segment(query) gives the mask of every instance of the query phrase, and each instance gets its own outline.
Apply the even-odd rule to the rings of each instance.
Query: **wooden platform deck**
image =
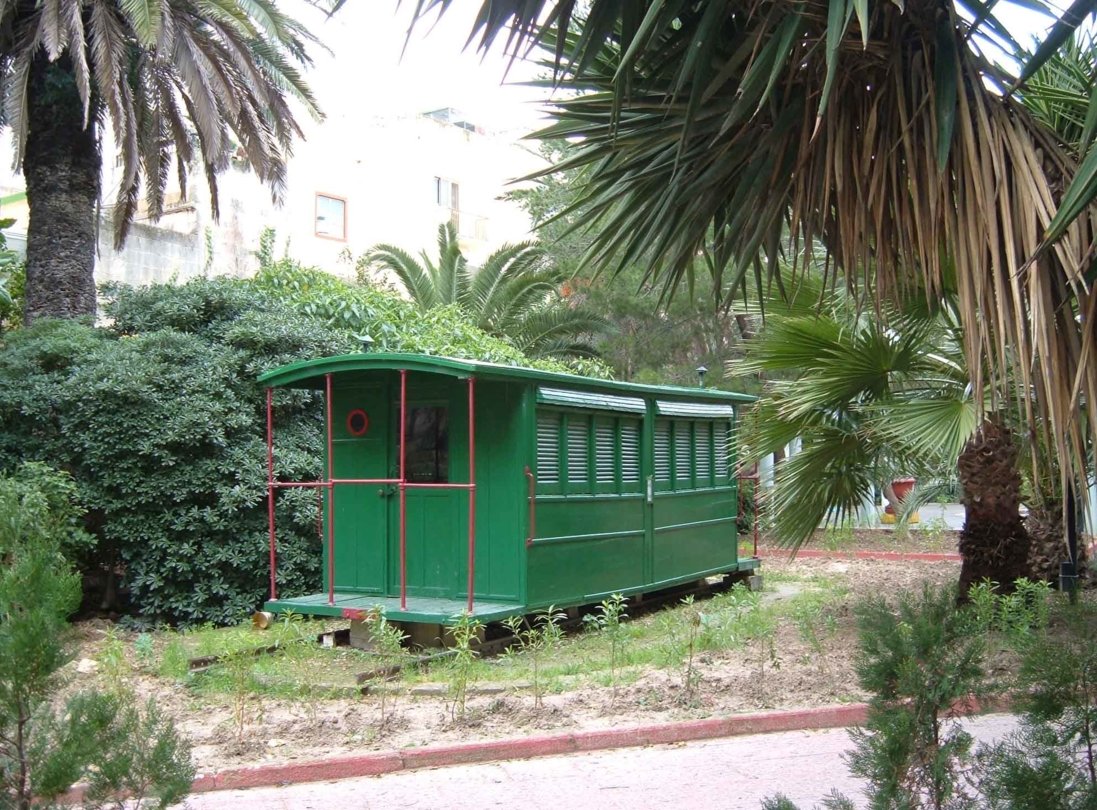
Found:
[[[341,592],[337,591],[334,596],[334,604],[330,604],[327,592],[267,601],[263,609],[276,613],[294,612],[308,615],[341,617],[354,619],[379,607],[384,609],[386,618],[392,621],[400,621],[445,624],[466,610],[467,602],[463,599],[458,600],[441,598],[408,596],[405,609],[401,609],[398,597]],[[497,621],[512,615],[526,613],[525,607],[519,604],[482,601],[474,601],[472,616],[483,622]]]

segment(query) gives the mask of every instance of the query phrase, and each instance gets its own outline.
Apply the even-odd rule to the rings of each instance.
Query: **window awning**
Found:
[[[705,403],[682,401],[656,400],[657,414],[668,416],[702,418],[734,418],[735,412],[734,408],[731,404],[715,403]]]
[[[538,387],[537,402],[545,404],[577,408],[617,411],[642,414],[646,411],[645,400],[641,398],[544,387]]]

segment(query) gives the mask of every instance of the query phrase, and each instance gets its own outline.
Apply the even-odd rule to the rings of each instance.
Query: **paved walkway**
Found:
[[[837,788],[864,805],[858,781],[849,776],[840,757],[851,747],[846,729],[783,732],[680,744],[394,773],[382,776],[241,791],[223,791],[193,796],[186,805],[195,810],[393,810],[484,810],[488,808],[517,808],[521,810],[630,810],[679,806],[693,810],[758,810],[762,798],[782,791],[804,810],[808,810],[832,788]],[[1012,716],[997,714],[978,717],[967,724],[977,738],[987,741],[1006,734],[1016,725]]]

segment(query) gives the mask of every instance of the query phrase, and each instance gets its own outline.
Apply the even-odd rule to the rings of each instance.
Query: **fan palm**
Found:
[[[1041,66],[1095,6],[1094,0],[1079,0],[1057,18],[1049,10],[1050,34],[1019,71],[995,66],[989,53],[1019,50],[1008,29],[982,0],[892,2],[888,0],[648,0],[543,0],[539,2],[484,0],[474,34],[486,48],[503,33],[512,52],[535,41],[548,46],[564,87],[578,91],[555,102],[557,123],[539,134],[576,141],[580,152],[565,167],[582,167],[589,175],[582,201],[596,230],[592,259],[625,263],[644,257],[673,286],[708,239],[715,239],[716,273],[735,283],[763,256],[776,274],[787,228],[795,248],[818,238],[846,279],[885,299],[918,282],[936,296],[943,277],[955,271],[969,368],[981,397],[985,373],[1001,395],[1015,381],[1025,392],[1035,383],[1041,394],[1031,399],[1051,422],[1066,471],[1081,479],[1087,463],[1080,406],[1097,430],[1097,364],[1088,360],[1097,349],[1097,298],[1088,275],[1097,221],[1089,204],[1097,193],[1097,149],[1069,150],[1010,94]],[[450,0],[420,0],[419,11],[448,6]]]
[[[216,174],[227,167],[237,142],[252,167],[278,200],[285,189],[285,160],[293,138],[302,134],[288,101],[293,96],[315,117],[320,114],[298,68],[310,64],[305,48],[312,38],[298,22],[280,12],[274,0],[14,0],[0,3],[0,88],[4,123],[12,129],[16,165],[22,165],[30,213],[27,249],[26,320],[47,316],[95,315],[94,265],[104,122],[110,120],[122,178],[114,205],[115,243],[121,247],[144,190],[148,216],[154,220],[162,214],[165,190],[173,172],[183,192],[190,163],[198,157],[211,188],[214,216],[217,212]]]
[[[454,226],[448,222],[439,226],[437,262],[424,250],[420,255],[421,262],[409,253],[393,245],[379,244],[367,252],[364,258],[367,265],[388,271],[395,275],[412,301],[424,310],[455,304],[460,306],[474,324],[487,333],[507,339],[530,357],[589,357],[596,354],[586,338],[605,327],[604,319],[579,306],[573,306],[558,294],[563,278],[547,264],[544,251],[535,243],[527,242],[504,246],[492,253],[481,268],[472,268],[461,251]]]
[[[747,357],[730,365],[734,374],[762,374],[770,378],[765,396],[755,405],[745,434],[749,457],[760,458],[800,437],[803,449],[779,466],[773,502],[779,538],[796,549],[825,520],[850,520],[868,502],[874,486],[905,473],[936,477],[952,465],[978,424],[970,384],[959,351],[958,330],[940,314],[932,317],[891,313],[889,318],[829,307],[813,314],[770,314],[765,327],[747,345]]]
[[[953,310],[946,305],[933,312],[862,314],[830,309],[810,315],[773,315],[757,338],[750,342],[746,359],[733,365],[737,373],[784,374],[788,379],[770,383],[767,395],[756,404],[744,434],[750,437],[748,456],[757,459],[799,438],[802,450],[778,465],[771,503],[779,539],[796,549],[825,521],[849,520],[869,502],[874,486],[904,474],[926,479],[943,477],[958,464],[966,515],[959,546],[963,558],[959,591],[965,595],[970,585],[988,578],[1008,589],[1020,577],[1033,575],[1029,554],[1029,538],[1019,515],[1021,480],[1015,441],[1001,414],[983,421],[979,418],[961,348],[961,331]]]

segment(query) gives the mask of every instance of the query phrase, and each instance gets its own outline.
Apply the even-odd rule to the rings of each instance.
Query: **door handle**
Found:
[[[652,504],[654,495],[653,476],[649,475],[646,480],[646,499],[648,504]]]
[[[378,488],[378,497],[389,497],[396,493],[396,489],[394,486],[386,486]]]

